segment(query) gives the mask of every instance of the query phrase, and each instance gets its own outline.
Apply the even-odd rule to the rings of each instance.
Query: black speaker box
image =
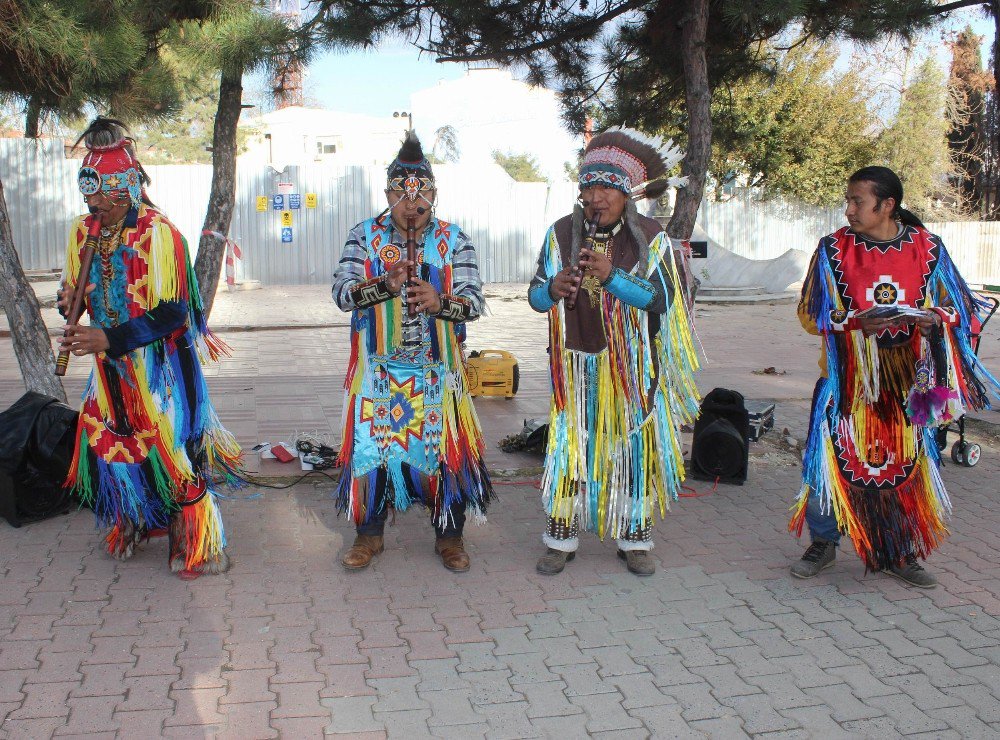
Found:
[[[717,388],[706,395],[702,402],[699,417],[695,424],[692,446],[690,472],[695,479],[743,485],[747,478],[750,429],[749,416],[742,394],[733,390]]]
[[[62,485],[67,475],[73,456],[78,413],[57,399],[29,391],[8,409],[0,414],[0,514],[14,527],[67,512],[74,504],[69,493]]]

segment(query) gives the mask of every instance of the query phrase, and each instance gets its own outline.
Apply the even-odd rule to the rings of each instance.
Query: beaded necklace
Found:
[[[619,221],[605,230],[599,230],[589,246],[592,251],[603,255],[613,262],[613,255],[614,237],[621,229],[623,221]],[[592,309],[600,305],[600,298],[603,288],[598,278],[594,275],[587,274],[582,280],[581,287],[588,295]]]
[[[105,310],[113,325],[119,325],[120,317],[117,311],[113,308],[110,291],[114,278],[114,267],[112,258],[120,243],[122,231],[123,233],[125,217],[113,225],[101,227],[99,246],[99,252],[101,260],[101,279]]]

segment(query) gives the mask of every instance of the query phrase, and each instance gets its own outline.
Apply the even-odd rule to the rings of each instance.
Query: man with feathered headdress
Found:
[[[106,541],[109,554],[122,560],[131,556],[136,545],[156,530],[169,529],[169,564],[183,579],[228,570],[224,532],[213,486],[213,475],[222,474],[231,484],[239,484],[241,452],[233,436],[223,428],[210,401],[200,362],[217,359],[227,348],[206,327],[198,288],[183,236],[149,201],[143,187],[149,180],[134,154],[133,143],[120,121],[98,117],[79,138],[88,150],[79,173],[79,186],[89,210],[71,228],[66,267],[58,306],[65,316],[76,283],[85,279],[89,325],[68,326],[60,347],[77,355],[94,354],[95,368],[85,390],[77,431],[76,450],[66,484],[94,511],[100,523],[110,528]],[[89,275],[80,276],[81,254],[87,233],[99,221],[100,237]]]
[[[484,305],[474,244],[459,227],[434,217],[437,193],[433,172],[412,129],[388,170],[386,192],[389,208],[351,229],[334,277],[333,298],[341,310],[352,311],[352,346],[346,378],[341,461],[344,467],[337,495],[339,507],[351,517],[358,531],[353,545],[341,559],[347,570],[364,569],[383,548],[383,532],[389,510],[403,511],[416,501],[430,508],[436,535],[435,549],[447,569],[460,572],[471,567],[462,536],[468,508],[481,519],[493,492],[483,459],[484,441],[466,384],[461,344],[465,335],[465,323],[478,318]],[[405,244],[409,222],[415,239],[415,261],[407,260]],[[412,265],[416,277],[407,280]]]
[[[675,286],[682,285],[670,241],[656,221],[638,214],[634,200],[660,197],[669,185],[682,184],[668,173],[681,156],[678,150],[628,128],[612,128],[594,137],[585,150],[579,176],[581,203],[549,228],[529,290],[529,302],[536,311],[548,313],[550,329],[550,366],[553,391],[542,492],[547,519],[543,540],[547,550],[536,566],[541,574],[558,574],[575,555],[580,527],[617,540],[618,554],[638,576],[653,574],[651,530],[657,510],[661,517],[677,494],[684,472],[679,435],[681,425],[693,420],[698,410],[698,395],[692,378],[697,366],[686,305]]]

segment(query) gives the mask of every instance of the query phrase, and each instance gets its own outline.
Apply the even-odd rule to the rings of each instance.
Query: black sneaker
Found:
[[[937,584],[936,578],[921,565],[914,554],[909,554],[904,558],[903,562],[888,569],[886,572],[895,577],[911,585],[921,588],[929,589],[934,588]]]
[[[832,542],[817,537],[807,549],[800,560],[791,566],[791,574],[798,578],[810,578],[815,576],[822,570],[834,564],[836,550],[836,545]]]

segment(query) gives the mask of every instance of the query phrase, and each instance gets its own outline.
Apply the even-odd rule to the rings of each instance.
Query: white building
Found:
[[[274,165],[279,172],[286,165],[300,165],[323,162],[345,165],[387,164],[394,157],[409,125],[407,117],[378,117],[296,106],[292,106],[240,121],[240,127],[249,131],[247,151],[239,157],[241,164]]]
[[[493,162],[492,151],[533,156],[544,176],[554,182],[565,180],[564,162],[576,162],[583,138],[571,136],[562,125],[559,103],[553,91],[515,80],[506,69],[470,69],[458,80],[442,80],[435,86],[412,93],[410,115],[379,117],[297,106],[292,106],[240,121],[240,127],[249,132],[248,149],[240,158],[241,164],[274,165],[279,172],[284,166],[326,162],[341,165],[386,165],[394,158],[411,119],[429,156],[433,151],[437,131],[447,125],[454,129],[459,150],[458,164],[464,169],[477,168],[490,177],[502,172]]]
[[[564,162],[575,163],[583,144],[582,137],[575,137],[568,133],[562,124],[560,106],[555,93],[547,88],[533,86],[515,79],[509,71],[492,68],[469,69],[465,76],[456,80],[443,80],[432,87],[411,94],[411,109],[414,125],[427,152],[432,150],[436,131],[445,126],[452,126],[457,134],[461,164],[476,165],[492,161],[493,150],[515,154],[527,153],[535,158],[542,172],[551,181],[565,180]]]

